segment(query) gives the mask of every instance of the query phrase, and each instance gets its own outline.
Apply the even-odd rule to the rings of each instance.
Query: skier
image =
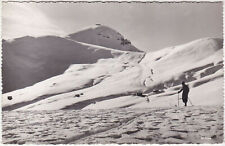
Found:
[[[149,100],[150,101],[148,97],[147,96],[146,100],[149,104]]]
[[[181,91],[183,91],[182,94],[182,99],[185,104],[186,107],[187,105],[188,97],[189,89],[188,84],[187,86],[183,80],[182,85],[182,86],[181,90],[178,91],[178,95]]]

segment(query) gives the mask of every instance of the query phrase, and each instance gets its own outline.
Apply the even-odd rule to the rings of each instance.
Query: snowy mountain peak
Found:
[[[117,33],[119,34],[119,38],[121,36],[123,36],[117,32],[117,31],[107,26],[99,24],[97,24],[95,25],[89,26],[82,29],[72,34],[72,35],[74,34],[83,32],[88,31],[95,31],[96,33],[100,33],[106,35],[115,35],[116,37]]]
[[[163,60],[171,58],[172,60],[177,59],[175,60],[182,59],[186,59],[186,61],[194,61],[193,59],[201,60],[202,59],[206,58],[206,57],[211,55],[219,50],[221,50],[223,47],[223,39],[219,38],[204,38],[196,40],[181,45],[164,48],[164,49],[154,52],[147,53],[146,56],[150,56],[141,61],[143,62],[147,62]]]
[[[112,48],[118,50],[127,51],[142,52],[139,50],[131,44],[131,41],[125,38],[125,37],[115,30],[107,26],[99,24],[96,24],[96,26],[92,26],[88,28],[82,30],[72,34],[68,35],[67,38],[80,42],[96,45],[105,47]]]
[[[176,47],[183,48],[189,48],[187,47],[194,49],[192,50],[196,49],[194,50],[203,49],[200,51],[205,51],[205,52],[209,50],[204,50],[204,47],[210,48],[210,50],[213,49],[211,50],[217,51],[219,49],[223,48],[223,39],[217,38],[203,38],[193,41],[190,42],[183,45],[180,45]]]

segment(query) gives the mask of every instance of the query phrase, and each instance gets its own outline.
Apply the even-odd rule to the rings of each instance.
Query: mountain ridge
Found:
[[[108,48],[104,46],[101,46],[79,42],[75,40],[67,40],[70,38],[66,37],[53,36],[47,35],[49,36],[35,37],[29,36],[25,36],[20,38],[16,38],[13,40],[2,40],[3,54],[3,93],[9,92],[18,89],[33,85],[33,84],[44,80],[62,73],[72,64],[95,63],[100,59],[109,58],[113,58],[117,55],[124,54],[120,51],[125,51],[113,48]]]
[[[141,52],[143,51],[139,50],[131,44],[131,42],[118,32],[115,30],[107,26],[103,25],[96,25],[96,26],[86,29],[70,34],[67,37],[73,40],[75,40],[81,42],[102,46],[110,48],[117,49],[125,51],[130,51]]]
[[[198,105],[221,104],[223,99],[222,85],[220,86],[223,80],[223,58],[222,39],[202,39],[198,41],[194,41],[183,45],[162,49],[157,52],[144,54],[136,52],[125,52],[114,58],[107,58],[98,60],[96,63],[90,64],[76,64],[72,65],[62,74],[38,83],[32,86],[19,90],[8,93],[3,95],[3,108],[12,107],[16,104],[27,101],[32,101],[42,96],[49,95],[50,96],[42,100],[25,105],[21,107],[17,110],[53,110],[69,108],[70,109],[94,109],[103,108],[110,102],[115,102],[119,103],[111,107],[130,107],[137,108],[153,106],[168,106],[177,103],[176,93],[180,86],[181,81],[186,81],[190,85],[191,93],[192,101]],[[143,98],[135,95],[135,93],[140,91],[145,93],[153,100],[153,104],[147,104]],[[202,96],[198,95],[200,90],[205,90],[207,93]],[[11,101],[6,100],[9,95],[17,98]],[[200,102],[204,98],[209,102]],[[216,82],[217,86],[212,87]],[[29,92],[33,91],[32,96]],[[78,106],[80,104],[83,106]]]

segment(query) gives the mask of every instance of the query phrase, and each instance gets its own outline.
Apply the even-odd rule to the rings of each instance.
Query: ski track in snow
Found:
[[[3,112],[3,128],[2,139],[4,144],[74,144],[100,144],[115,143],[119,144],[130,143],[140,143],[144,144],[151,143],[157,143],[161,144],[168,143],[221,143],[223,140],[223,106],[195,106],[193,107],[154,108],[138,109],[130,109],[128,108],[124,109],[98,110],[82,110],[76,111],[72,110],[46,111],[19,111]]]
[[[117,50],[110,48],[105,47],[97,45],[91,44],[86,43],[77,41],[69,38],[66,38],[66,40],[67,40],[78,43],[85,46],[92,47],[95,49],[101,49],[113,51],[118,52],[124,53],[125,52],[129,52],[127,51]]]

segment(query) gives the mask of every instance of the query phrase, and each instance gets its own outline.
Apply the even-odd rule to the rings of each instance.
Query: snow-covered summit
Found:
[[[176,46],[168,47],[155,52],[149,52],[149,57],[147,57],[145,58],[149,60],[147,61],[156,61],[161,59],[175,58],[177,59],[177,57],[181,58],[185,57],[186,60],[188,56],[190,61],[193,61],[193,57],[196,59],[204,58],[212,53],[213,53],[223,48],[223,39],[217,38],[203,38],[201,39],[195,40],[188,43]],[[144,60],[142,62],[146,61],[148,60]]]
[[[99,24],[95,25],[97,26],[92,26],[90,27],[69,35],[67,37],[69,38],[77,41],[95,45],[102,46],[115,49],[118,50],[129,51],[142,52],[139,50],[131,44],[132,43],[121,34],[115,30],[107,26]]]

